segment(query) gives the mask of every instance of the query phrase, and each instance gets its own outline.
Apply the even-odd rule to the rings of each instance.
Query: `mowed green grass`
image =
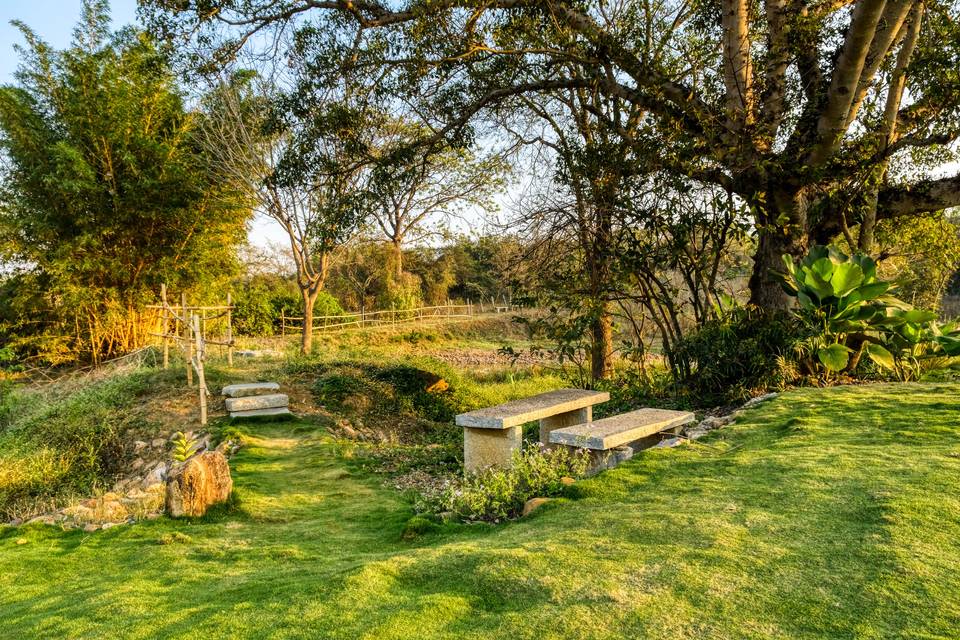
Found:
[[[621,467],[574,486],[568,498],[555,501],[525,520],[500,526],[451,525],[411,541],[401,537],[411,509],[399,495],[346,468],[325,434],[304,423],[251,426],[248,445],[233,461],[238,505],[196,522],[160,520],[89,534],[38,527],[0,530],[0,636],[68,638],[511,638],[955,638],[960,636],[960,384],[865,386],[791,392],[751,411],[738,422],[691,446],[645,452]],[[190,537],[165,545],[175,531]]]

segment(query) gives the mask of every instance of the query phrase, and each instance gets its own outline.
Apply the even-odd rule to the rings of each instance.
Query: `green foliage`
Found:
[[[314,390],[318,400],[326,406],[352,414],[373,412],[392,415],[396,418],[403,416],[422,418],[433,422],[444,423],[452,421],[455,415],[466,410],[463,396],[440,376],[433,372],[409,365],[391,365],[331,363],[315,382]]]
[[[772,388],[779,389],[792,382],[795,376],[790,361],[795,346],[802,336],[802,327],[786,312],[766,312],[755,307],[734,307],[681,339],[673,346],[672,357],[675,363],[674,374],[679,385],[696,404],[705,405],[744,400],[759,391]]]
[[[562,477],[580,478],[586,473],[589,463],[589,455],[586,451],[562,447],[551,449],[543,449],[539,446],[531,446],[515,453],[510,468],[505,469],[491,468],[477,474],[468,475],[463,481],[455,480],[436,494],[423,496],[417,504],[417,511],[439,513],[450,512],[462,519],[473,521],[498,521],[519,516],[526,501],[534,497],[548,497],[560,494],[564,488]]]
[[[865,255],[848,256],[835,247],[816,246],[800,261],[784,255],[785,273],[779,275],[785,290],[798,300],[797,316],[809,335],[799,349],[807,368],[813,370],[821,366],[827,373],[854,372],[864,354],[880,367],[894,372],[902,379],[916,378],[921,369],[921,359],[948,357],[960,353],[960,335],[953,325],[938,326],[936,313],[916,309],[894,296],[896,289],[893,283],[878,279],[876,262]]]
[[[71,47],[56,52],[24,25],[18,25],[26,40],[15,85],[0,87],[0,152],[5,158],[0,174],[0,258],[20,266],[10,298],[0,305],[0,338],[5,331],[20,354],[47,354],[50,361],[69,359],[80,353],[96,357],[138,347],[145,341],[151,319],[138,315],[144,303],[155,301],[161,282],[180,292],[220,281],[235,269],[234,247],[243,240],[248,209],[212,170],[193,137],[200,114],[188,112],[175,75],[160,50],[148,36],[130,29],[111,35],[105,3],[87,0]]]
[[[960,441],[954,408],[960,384],[898,384],[796,390],[752,410],[701,445],[649,451],[614,470],[576,483],[563,503],[537,517],[507,526],[446,524],[412,542],[401,538],[407,527],[426,534],[433,527],[417,519],[403,496],[371,475],[348,470],[321,428],[294,434],[286,424],[245,427],[250,442],[230,464],[243,509],[187,523],[166,518],[92,534],[39,526],[0,529],[0,620],[15,620],[17,635],[43,638],[56,617],[58,635],[79,638],[112,638],[160,628],[170,636],[252,637],[296,627],[295,634],[319,638],[512,638],[557,637],[602,639],[647,637],[680,640],[702,629],[715,638],[953,637],[958,624],[955,589],[960,569],[960,521],[955,516],[960,494]],[[184,616],[183,601],[206,603],[212,615]],[[720,585],[729,598],[704,597]],[[85,589],[64,589],[62,584],[83,584]],[[179,598],[168,597],[175,583]]]
[[[174,449],[172,453],[172,457],[175,462],[184,462],[196,453],[198,446],[198,440],[192,432],[185,433],[181,431],[176,433],[173,441]]]
[[[414,309],[422,306],[423,301],[420,280],[415,276],[405,272],[400,278],[393,277],[385,279],[383,289],[377,296],[377,308],[385,310],[405,310]]]
[[[258,278],[242,287],[234,302],[235,308],[233,314],[234,330],[236,334],[250,336],[267,336],[280,334],[283,314],[287,317],[303,317],[303,304],[302,297],[294,284],[286,281],[263,278]],[[337,300],[327,292],[320,291],[315,301],[314,312],[317,316],[331,316],[343,314],[343,310]]]

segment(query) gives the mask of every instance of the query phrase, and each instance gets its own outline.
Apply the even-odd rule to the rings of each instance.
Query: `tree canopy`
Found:
[[[203,115],[186,107],[184,95],[167,61],[149,35],[133,30],[110,34],[106,2],[86,1],[82,21],[76,28],[70,48],[56,52],[25,24],[18,25],[26,40],[15,85],[0,87],[0,148],[3,153],[0,222],[2,258],[17,266],[12,294],[2,307],[3,322],[25,341],[48,353],[106,355],[142,344],[147,328],[137,316],[143,303],[155,300],[162,282],[175,290],[194,289],[229,275],[235,269],[235,249],[244,239],[249,210],[229,185],[216,177],[194,134]]]
[[[660,169],[726,190],[746,202],[753,214],[757,237],[751,301],[771,309],[790,304],[772,275],[782,254],[802,255],[808,246],[845,233],[863,250],[870,250],[877,220],[919,215],[960,204],[960,176],[949,170],[960,134],[960,4],[955,0],[857,0],[842,2],[771,0],[751,4],[745,0],[584,3],[561,0],[448,0],[392,3],[301,0],[237,0],[170,2],[147,0],[142,4],[154,30],[168,37],[185,37],[213,60],[228,57],[253,38],[280,29],[312,29],[317,45],[317,75],[332,74],[345,63],[359,69],[394,96],[417,104],[440,138],[469,140],[479,121],[518,96],[538,96],[579,87],[628,102],[643,112],[643,127],[630,127],[597,111],[603,125],[646,154],[652,143]]]

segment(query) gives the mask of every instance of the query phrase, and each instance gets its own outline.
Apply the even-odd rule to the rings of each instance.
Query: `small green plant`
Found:
[[[511,467],[506,469],[493,468],[452,481],[433,495],[423,495],[415,505],[416,511],[431,513],[451,513],[464,520],[497,522],[518,516],[527,500],[534,497],[546,497],[559,494],[563,490],[565,477],[574,478],[583,477],[588,469],[589,456],[585,451],[568,449],[564,447],[548,450],[539,445],[514,454]]]
[[[196,453],[198,446],[198,441],[192,432],[177,432],[173,440],[174,448],[172,456],[174,461],[179,462],[184,462]]]

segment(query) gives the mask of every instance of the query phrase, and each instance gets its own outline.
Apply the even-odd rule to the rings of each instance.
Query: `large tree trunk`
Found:
[[[594,321],[591,328],[592,343],[591,348],[591,375],[594,380],[606,379],[613,373],[613,345],[612,316],[609,302],[604,302],[600,314]]]
[[[768,195],[767,209],[761,217],[761,223],[770,221],[759,226],[757,247],[754,257],[753,271],[749,281],[750,303],[768,311],[787,310],[792,306],[793,300],[784,290],[773,274],[784,271],[783,255],[799,257],[805,254],[808,248],[807,203],[802,193],[787,191],[770,191]]]

